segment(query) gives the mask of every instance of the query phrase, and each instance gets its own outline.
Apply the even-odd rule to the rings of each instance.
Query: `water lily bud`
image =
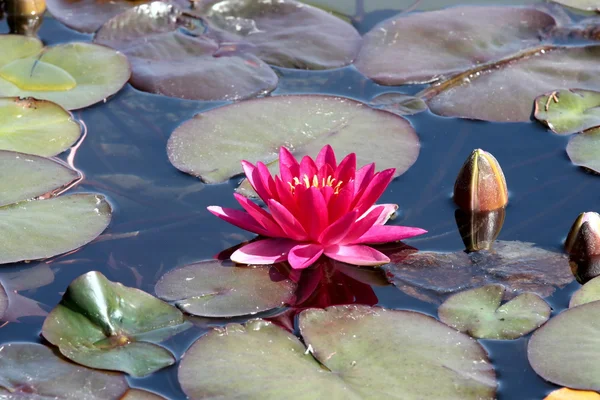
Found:
[[[5,0],[4,7],[4,11],[6,12],[7,20],[10,29],[10,33],[27,35],[32,36],[36,35],[42,21],[43,15],[46,9],[46,4],[45,0]]]
[[[582,257],[589,256],[600,255],[600,215],[595,212],[587,212],[580,214],[572,226],[565,242],[565,249],[567,253],[577,255]]]
[[[455,213],[455,218],[457,226],[467,250],[471,252],[490,249],[493,243],[499,235],[503,225],[505,217],[505,209],[501,208],[493,211],[476,212],[457,209]]]
[[[476,149],[471,154],[462,167],[458,174],[454,189],[454,201],[460,208],[466,211],[489,211],[498,209],[504,207],[508,201],[508,193],[505,178],[501,168],[496,159],[491,154],[480,149]]]

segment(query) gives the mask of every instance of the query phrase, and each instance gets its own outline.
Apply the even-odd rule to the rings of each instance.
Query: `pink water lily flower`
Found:
[[[362,266],[372,266],[384,264],[390,261],[386,255],[367,245],[397,241],[425,233],[424,229],[409,227],[384,225],[397,208],[396,204],[374,204],[382,194],[393,178],[394,168],[375,173],[374,162],[356,170],[356,154],[350,153],[338,165],[332,147],[327,144],[320,152],[315,160],[305,155],[299,163],[286,148],[281,147],[279,158],[280,176],[272,177],[264,163],[259,162],[255,165],[242,160],[242,167],[249,182],[268,208],[268,212],[243,196],[235,194],[236,199],[245,211],[214,206],[207,207],[210,212],[233,225],[265,237],[244,246],[234,252],[230,257],[233,262],[248,264],[272,264],[287,260],[294,270],[308,267],[323,255],[339,261]]]

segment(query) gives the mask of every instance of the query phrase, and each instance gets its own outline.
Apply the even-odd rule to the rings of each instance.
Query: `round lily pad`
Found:
[[[574,389],[591,390],[600,391],[600,302],[596,301],[566,310],[550,320],[533,334],[528,344],[528,359],[535,372],[547,381]]]
[[[593,11],[600,12],[600,2],[597,0],[551,0],[556,3],[557,3],[573,8],[586,11]]]
[[[600,300],[600,276],[589,281],[585,284],[572,295],[569,305],[569,308],[575,307],[581,305]]]
[[[43,195],[50,196],[61,191],[66,187],[82,177],[79,173],[58,162],[42,157],[8,151],[0,150],[0,168],[3,172],[0,181],[0,207],[20,201],[34,198]]]
[[[554,132],[560,134],[570,134],[580,132],[592,128],[600,126],[600,92],[580,89],[571,89],[569,90],[560,90],[551,92],[538,97],[535,102],[535,109],[534,114],[535,118],[546,125]]]
[[[166,349],[154,343],[164,340],[188,328],[190,324],[185,322],[181,313],[178,309],[140,290],[124,286],[110,281],[99,272],[92,271],[79,277],[70,284],[59,305],[50,312],[43,325],[42,332],[45,339],[57,346],[62,354],[73,361],[94,368],[123,371],[137,377],[144,376],[175,363],[175,357]]]
[[[0,96],[11,97],[33,97],[37,99],[49,100],[69,110],[83,108],[103,100],[120,90],[129,78],[131,73],[128,61],[124,55],[109,48],[88,43],[72,42],[44,48],[41,42],[24,36],[0,35]]]
[[[58,105],[51,102],[42,100],[13,98],[0,98],[0,149],[9,150],[46,157],[57,155],[72,146],[81,136],[81,127],[78,122],[73,119],[71,114]]]
[[[90,242],[102,233],[110,222],[112,210],[110,206],[103,196],[92,194],[77,194],[68,196],[62,196],[45,200],[25,201],[5,206],[0,208],[0,230],[3,234],[3,238],[0,242],[0,264],[47,258],[76,249]]]
[[[369,103],[372,107],[378,108],[400,115],[413,115],[424,111],[428,109],[427,104],[420,98],[400,93],[389,92],[379,95],[371,100]]]
[[[547,303],[537,295],[533,293],[524,293],[519,295],[503,305],[501,303],[505,289],[503,285],[495,284],[469,290],[452,295],[439,307],[438,311],[440,320],[446,324],[470,335],[476,338],[485,339],[515,339],[525,335],[536,329],[549,319],[552,310]]]
[[[266,266],[237,266],[230,262],[212,260],[196,263],[170,271],[161,278],[155,287],[157,296],[167,301],[173,301],[182,310],[192,315],[208,317],[229,317],[252,314],[269,310],[288,304],[294,295],[296,285],[288,279],[284,279],[274,267]]]
[[[600,174],[600,128],[596,128],[576,135],[570,138],[566,151],[573,164],[586,168]]]
[[[183,12],[173,5],[161,2],[153,2],[141,5],[116,16],[107,22],[96,34],[94,41],[122,51],[129,57],[133,71],[131,81],[132,85],[141,90],[152,93],[194,100],[238,100],[270,92],[276,87],[278,79],[273,70],[256,56],[236,50],[227,44],[223,44],[216,38],[205,34],[205,22],[199,17]]]
[[[177,168],[198,177],[209,183],[223,182],[243,171],[239,160],[261,161],[269,165],[270,170],[277,171],[278,149],[284,145],[298,157],[309,154],[313,156],[326,144],[330,144],[340,158],[351,152],[356,152],[359,167],[377,159],[377,169],[396,168],[395,176],[399,176],[412,166],[419,154],[420,144],[414,129],[406,119],[388,112],[373,109],[362,103],[345,98],[315,95],[299,95],[295,96],[277,96],[255,99],[218,108],[199,114],[184,123],[175,130],[168,141],[167,149],[170,161]]]
[[[121,374],[110,373],[93,370],[67,362],[58,357],[46,346],[30,343],[8,343],[0,345],[0,398],[10,400],[66,399],[71,400],[81,399],[92,400],[119,400],[128,388],[125,377]]]
[[[181,361],[178,377],[184,391],[191,400],[211,397],[256,399],[310,399],[321,398],[366,399],[399,398],[407,400],[428,398],[435,399],[494,399],[496,390],[495,373],[484,350],[475,340],[423,314],[406,311],[395,311],[364,306],[334,306],[324,310],[311,309],[301,312],[299,320],[300,329],[307,347],[290,332],[263,320],[252,320],[245,325],[233,324],[214,330],[196,341],[188,350]]]
[[[490,61],[496,60],[538,43],[542,31],[555,25],[554,17],[534,9],[515,7],[487,7],[467,6],[450,8],[438,11],[418,13],[397,16],[380,23],[364,36],[363,44],[355,65],[363,74],[381,84],[388,85],[399,85],[407,83],[424,83],[438,80],[442,77],[451,75]]]

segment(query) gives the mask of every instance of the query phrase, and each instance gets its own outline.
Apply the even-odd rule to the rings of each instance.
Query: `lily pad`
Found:
[[[600,302],[596,301],[591,303],[581,305],[564,311],[549,321],[532,335],[528,347],[528,359],[535,372],[547,381],[574,389],[591,390],[600,391]]]
[[[57,346],[62,354],[73,361],[94,368],[123,371],[137,377],[144,376],[175,363],[175,357],[166,349],[154,343],[164,340],[190,327],[184,320],[180,310],[140,290],[124,286],[110,281],[99,272],[92,271],[79,277],[71,283],[58,306],[52,310],[44,322],[42,333],[45,339]]]
[[[556,3],[557,3],[573,8],[586,11],[593,11],[600,12],[600,1],[596,0],[551,0]]]
[[[600,128],[596,128],[574,136],[570,138],[566,151],[573,164],[586,168],[600,174]]]
[[[67,362],[58,357],[48,348],[39,344],[27,343],[8,343],[0,346],[0,398],[10,400],[66,399],[71,400],[83,399],[90,400],[118,400],[128,388],[124,375],[93,370]]]
[[[299,320],[300,329],[308,348],[293,334],[264,320],[252,320],[245,325],[231,324],[211,332],[197,340],[185,354],[180,365],[178,377],[184,391],[191,400],[211,397],[257,399],[306,399],[325,398],[362,399],[401,398],[406,400],[427,398],[436,399],[494,399],[496,390],[495,373],[484,350],[475,340],[423,314],[406,311],[396,311],[364,306],[335,306],[324,310],[312,309],[301,312]]]
[[[427,104],[420,98],[400,93],[395,93],[391,92],[382,94],[372,99],[369,104],[373,107],[382,109],[398,115],[413,115],[427,110],[428,108]]]
[[[269,66],[254,55],[232,50],[229,45],[220,43],[217,39],[205,34],[206,27],[202,19],[181,11],[176,6],[161,2],[154,2],[141,5],[118,15],[107,22],[97,33],[94,39],[96,43],[103,44],[121,51],[127,55],[131,63],[133,71],[131,82],[134,87],[147,92],[169,96],[195,100],[238,100],[268,93],[276,87],[278,79],[274,72]]]
[[[284,306],[289,303],[293,297],[296,286],[293,282],[283,277],[275,267],[265,266],[237,266],[230,262],[212,260],[196,263],[170,271],[159,280],[156,286],[156,295],[166,301],[173,301],[182,310],[192,315],[208,317],[230,317],[257,313]]]
[[[143,390],[137,389],[131,389],[119,400],[165,400],[165,398],[154,393]]]
[[[58,105],[48,101],[30,99],[10,98],[0,98],[0,149],[48,157],[61,153],[73,145],[81,135],[81,127],[78,122],[74,120],[71,114]]]
[[[575,307],[581,305],[600,300],[600,276],[589,281],[576,291],[572,296],[569,304],[569,308]]]
[[[537,295],[532,293],[524,293],[519,295],[503,305],[501,303],[505,289],[504,285],[494,284],[472,289],[452,295],[439,307],[438,311],[440,320],[446,324],[479,339],[515,339],[525,335],[536,329],[548,320],[552,311],[547,303]]]
[[[3,172],[0,182],[0,207],[20,201],[30,199],[44,195],[48,197],[60,192],[77,180],[82,177],[79,173],[58,162],[42,157],[8,151],[0,150],[0,168]]]
[[[0,264],[11,263],[26,260],[33,260],[51,257],[60,254],[76,249],[90,242],[103,232],[110,222],[112,210],[110,206],[103,196],[92,194],[77,194],[42,200],[21,202],[2,207],[0,207],[0,230],[3,234],[3,239],[0,243]]]
[[[364,74],[378,83],[386,85],[399,85],[407,83],[424,83],[438,80],[442,77],[451,75],[506,56],[539,43],[542,32],[555,26],[555,19],[546,13],[534,9],[513,7],[482,7],[466,6],[434,11],[397,16],[380,23],[364,36],[363,45],[355,63],[356,67]]]
[[[103,100],[120,90],[130,77],[129,63],[124,55],[109,48],[88,43],[72,42],[44,48],[41,42],[24,36],[0,35],[0,96],[11,97],[32,97],[42,100],[49,100],[69,110],[83,108]]]
[[[523,292],[532,292],[544,297],[550,296],[557,288],[562,288],[574,280],[567,256],[540,248],[531,243],[515,241],[495,241],[492,249],[469,253],[462,251],[446,253],[425,251],[416,253],[412,247],[395,250],[395,254],[385,253],[393,262],[383,267],[392,283],[407,294],[427,302],[440,303],[454,293],[489,284],[503,284],[507,289],[503,299],[508,300]]]
[[[391,113],[373,109],[362,103],[345,98],[315,95],[298,95],[293,96],[278,96],[255,99],[218,108],[199,114],[184,123],[175,130],[168,141],[167,150],[171,163],[180,170],[199,177],[208,184],[222,182],[243,172],[239,160],[261,161],[277,172],[278,148],[284,144],[297,157],[309,154],[314,156],[327,143],[333,147],[340,158],[351,152],[356,152],[358,166],[377,160],[377,169],[396,168],[395,176],[399,176],[414,164],[420,151],[420,143],[414,130],[407,120]],[[364,140],[369,131],[371,140]],[[373,133],[373,126],[377,126],[377,132]]]
[[[600,126],[600,92],[578,89],[554,91],[538,97],[535,102],[535,109],[534,114],[535,118],[546,125],[554,132],[560,134],[571,134],[583,131],[592,128]]]
[[[0,283],[0,320],[3,320],[4,315],[6,311],[8,308],[9,303],[7,294],[5,289],[1,282]]]

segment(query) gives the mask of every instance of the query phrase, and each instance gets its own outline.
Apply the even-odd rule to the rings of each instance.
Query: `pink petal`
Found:
[[[278,202],[288,209],[292,214],[296,214],[297,212],[296,200],[292,194],[290,185],[282,181],[277,175],[275,178],[275,185],[278,197]]]
[[[314,263],[323,253],[323,247],[318,244],[304,244],[300,245],[297,245],[291,249],[288,255],[288,261],[293,269],[303,269],[308,267]]]
[[[393,178],[393,175],[396,169],[392,168],[380,172],[374,176],[362,194],[359,194],[360,198],[355,198],[353,208],[357,208],[360,214],[364,213],[367,210],[376,202],[383,193]]]
[[[379,244],[399,241],[405,239],[427,233],[427,231],[420,228],[400,226],[392,226],[394,225],[386,226],[377,225],[372,227],[363,235],[353,243]]]
[[[336,221],[325,229],[319,237],[318,241],[325,246],[336,244],[346,236],[355,223],[359,213],[355,210],[348,213],[341,218]]]
[[[342,187],[338,194],[333,196],[330,200],[328,204],[329,221],[332,222],[336,221],[339,218],[344,215],[350,210],[350,206],[354,198],[354,185],[352,181],[350,181],[342,186]]]
[[[263,183],[262,179],[258,170],[254,165],[247,161],[243,160],[241,164],[247,179],[258,195],[262,200],[266,203],[268,199],[272,197]]]
[[[316,241],[328,225],[329,223],[328,210],[327,205],[320,189],[315,187],[311,187],[298,196],[298,203],[300,210],[300,214],[299,219],[308,234],[309,238]]]
[[[305,175],[309,181],[309,185],[311,185],[313,177],[317,175],[318,169],[313,159],[308,156],[304,156],[301,161],[300,164],[299,179],[303,182]]]
[[[354,190],[354,194],[358,196],[360,194],[365,190],[369,182],[373,179],[375,172],[375,163],[370,164],[366,165],[361,168],[357,171],[355,175]]]
[[[331,199],[334,195],[334,191],[333,187],[327,186],[320,188],[320,190],[326,204],[330,204],[329,203]]]
[[[369,229],[373,227],[380,216],[385,206],[379,206],[375,207],[369,212],[364,214],[360,218],[356,220],[352,228],[347,235],[341,241],[342,244],[354,244],[356,240],[366,233]],[[358,210],[354,210],[358,215],[359,211]]]
[[[225,221],[242,229],[261,235],[270,236],[270,233],[265,229],[251,216],[247,213],[235,209],[223,208],[219,206],[209,206],[207,208],[211,213]]]
[[[367,210],[364,215],[368,214],[371,210],[377,207],[382,206],[384,207],[379,217],[375,222],[374,225],[384,225],[397,210],[399,205],[395,204],[376,204]]]
[[[328,144],[321,149],[316,159],[316,164],[319,169],[328,164],[334,171],[337,165],[335,154],[331,146]]]
[[[285,236],[282,230],[279,225],[275,222],[271,215],[254,203],[247,198],[239,194],[235,193],[234,196],[240,205],[245,209],[247,213],[261,225],[261,226],[271,233],[267,236],[276,237],[280,237]]]
[[[249,264],[272,264],[286,260],[289,252],[297,243],[291,240],[285,239],[265,239],[250,243],[237,250],[231,255],[230,259],[236,263]]]
[[[341,181],[344,185],[346,184],[355,178],[356,168],[356,153],[350,153],[341,161],[336,170],[333,177],[338,181],[334,183],[337,183]]]
[[[267,203],[272,215],[274,219],[282,229],[285,235],[291,239],[299,241],[305,241],[308,237],[306,231],[298,219],[286,208],[275,200],[271,199]]]
[[[368,246],[362,245],[334,245],[325,249],[324,254],[329,257],[338,261],[361,266],[375,266],[385,264],[391,261],[390,259],[382,253]]]
[[[258,174],[260,178],[263,185],[267,191],[270,197],[274,197],[276,194],[275,184],[273,179],[269,170],[265,164],[259,161],[256,166],[257,171],[258,169]]]
[[[279,160],[280,176],[284,183],[292,182],[294,177],[298,177],[299,173],[299,164],[295,158],[287,148],[281,146],[279,154]]]

